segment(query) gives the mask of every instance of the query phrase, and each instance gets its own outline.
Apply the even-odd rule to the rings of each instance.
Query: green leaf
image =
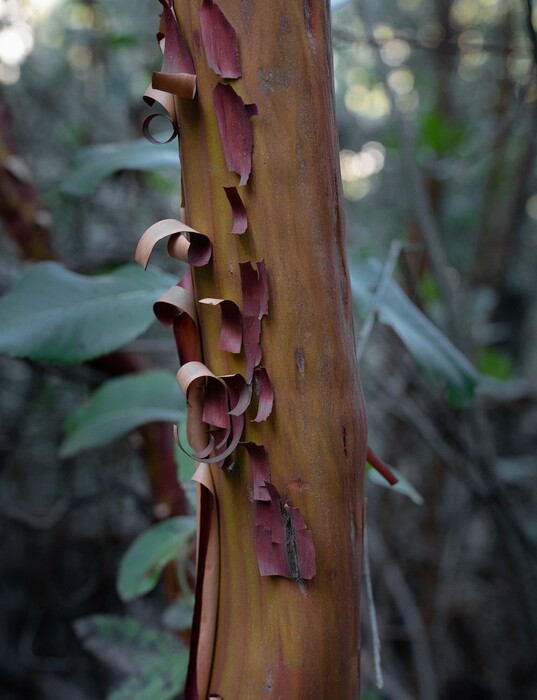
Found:
[[[86,276],[74,273],[56,262],[43,262],[33,266],[0,301],[0,354],[63,363],[79,363],[114,351],[136,338],[154,322],[152,307],[157,298],[176,281],[173,277],[152,269],[145,271],[136,265],[125,265],[106,275]]]
[[[122,559],[120,564],[117,581],[117,588],[120,598],[125,602],[130,601],[152,590],[156,585],[164,566],[174,559],[188,556],[188,542],[196,530],[196,516],[177,516],[161,522],[149,528],[140,534],[129,547]]]
[[[184,398],[178,386],[174,374],[162,371],[152,371],[119,378],[108,381],[95,391],[86,403],[74,411],[64,425],[65,438],[60,448],[60,457],[70,457],[83,450],[105,445],[127,434],[136,428],[147,423],[161,421],[177,423],[185,406]]]
[[[509,353],[503,348],[490,346],[480,348],[478,352],[478,366],[482,374],[493,378],[497,380],[508,380],[514,375],[514,363]]]
[[[162,622],[166,628],[175,631],[181,631],[190,629],[192,625],[193,612],[194,606],[194,596],[183,596],[167,607],[162,616]]]
[[[169,633],[144,626],[134,618],[109,615],[95,615],[75,621],[74,625],[75,631],[86,649],[110,667],[129,675],[120,685],[107,696],[107,700],[170,700],[183,690],[188,664],[188,651],[178,638]]]
[[[440,156],[451,154],[464,144],[469,135],[469,130],[465,125],[454,123],[446,119],[444,114],[437,110],[432,110],[425,115],[420,126],[420,130],[418,136],[418,147],[424,147],[432,149]]]
[[[390,326],[401,339],[422,369],[431,381],[446,388],[449,402],[458,407],[463,407],[471,401],[479,376],[478,372],[470,362],[432,322],[411,302],[397,283],[392,280],[387,285],[379,302],[377,318],[379,322]],[[370,258],[364,261],[352,261],[350,267],[353,298],[359,315],[363,318],[367,316],[372,303],[375,290],[382,271],[382,264],[377,260]]]
[[[417,505],[422,505],[424,501],[423,497],[411,483],[402,475],[400,471],[394,468],[390,464],[390,469],[398,479],[397,483],[393,485],[389,484],[383,476],[370,465],[367,462],[367,476],[369,480],[376,484],[387,488],[400,494],[408,497],[411,501]]]
[[[172,167],[179,170],[179,159],[177,141],[166,144],[155,145],[143,138],[129,141],[89,146],[79,151],[75,158],[71,169],[64,175],[64,179],[60,187],[61,191],[76,196],[86,196],[92,193],[102,181],[118,171],[127,170],[148,171]]]

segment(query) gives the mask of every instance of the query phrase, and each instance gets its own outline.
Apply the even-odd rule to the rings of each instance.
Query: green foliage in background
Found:
[[[162,571],[167,564],[177,559],[180,566],[184,566],[191,550],[189,543],[196,531],[196,518],[192,516],[177,516],[166,520],[150,527],[138,536],[130,546],[121,561],[117,581],[117,590],[122,600],[126,602],[131,601],[151,591],[157,584]]]
[[[153,171],[168,168],[173,169],[176,179],[180,172],[177,142],[163,143],[157,148],[144,138],[129,141],[89,146],[79,151],[74,158],[71,168],[63,175],[60,185],[60,190],[67,194],[82,197],[90,195],[105,180],[114,174],[125,170],[144,171]]]
[[[182,418],[185,402],[174,375],[163,371],[150,371],[109,380],[93,393],[87,402],[75,410],[67,420],[64,427],[65,437],[60,448],[60,457],[71,457],[83,450],[106,445],[145,424],[159,421],[177,423]]]
[[[74,624],[75,630],[86,649],[96,656],[107,666],[127,677],[113,691],[108,694],[106,700],[170,700],[178,694],[184,685],[188,663],[188,650],[177,637],[162,631],[147,627],[134,618],[124,618],[112,615],[95,615],[77,620]]]
[[[429,644],[442,643],[433,668],[440,675],[438,697],[454,692],[446,683],[474,676],[480,660],[499,650],[491,666],[508,692],[507,660],[512,652],[516,679],[529,675],[521,660],[534,639],[519,632],[517,619],[530,620],[529,608],[516,584],[527,580],[511,561],[502,569],[501,537],[511,544],[521,531],[535,542],[534,478],[535,426],[532,392],[537,370],[534,338],[537,327],[535,288],[537,193],[532,155],[535,127],[535,77],[523,3],[459,0],[447,3],[419,0],[389,2],[332,0],[336,93],[354,306],[361,320],[373,314],[386,331],[374,330],[361,362],[371,433],[382,458],[393,459],[399,483],[393,488],[370,467],[370,529],[380,530],[408,581],[417,582],[424,621],[433,619]],[[159,2],[64,0],[36,25],[35,44],[18,81],[1,88],[12,111],[17,145],[52,222],[51,236],[64,264],[46,263],[29,267],[10,240],[1,251],[0,353],[32,362],[6,361],[3,418],[6,466],[2,473],[7,525],[12,497],[30,524],[34,510],[48,512],[52,481],[79,485],[66,497],[84,500],[86,483],[107,492],[107,477],[120,482],[115,442],[150,421],[181,422],[185,405],[172,372],[148,371],[103,381],[102,369],[49,366],[82,364],[121,349],[148,331],[143,340],[126,348],[143,367],[175,368],[177,359],[170,332],[163,344],[155,331],[152,304],[177,279],[153,267],[146,272],[130,264],[137,239],[146,226],[180,210],[178,142],[156,146],[139,139],[145,109],[140,98],[162,57],[152,34],[158,22]],[[162,630],[149,630],[131,617],[93,616],[75,624],[87,648],[124,676],[107,700],[171,700],[181,692],[186,671],[185,646]],[[178,577],[182,595],[167,607],[160,622],[168,630],[188,630],[192,614],[193,518],[187,515],[147,526],[128,547],[119,567],[116,587],[134,615],[159,599],[154,590],[164,570]],[[426,649],[428,629],[418,639],[419,625],[403,623],[395,641],[384,639],[393,689],[433,698],[420,686],[423,658],[411,659],[412,648]],[[445,324],[447,304],[424,242],[423,203],[412,188],[412,164],[418,170],[446,258],[455,316],[472,362],[459,350]],[[395,238],[404,244],[400,270],[418,298],[415,304],[397,272],[376,301],[375,297],[388,248]],[[385,560],[379,558],[380,626],[389,629],[412,608],[398,609],[385,585]],[[483,440],[470,421],[475,408],[492,416],[485,468],[479,465]],[[147,504],[133,498],[137,529],[119,533],[122,548],[154,516]],[[53,453],[62,438],[56,433],[45,452],[39,435],[67,417],[58,456],[76,458],[55,466]],[[196,464],[177,448],[178,481],[190,480]],[[501,236],[510,242],[491,275],[482,275]],[[58,567],[50,565],[47,592],[68,589]],[[363,700],[389,697],[387,692],[373,690],[366,679]],[[519,526],[509,532],[509,503],[519,509]],[[472,649],[457,634],[464,609],[464,635],[471,627]],[[502,499],[488,473],[508,488],[508,499]],[[413,509],[407,499],[385,497],[390,489],[425,507]],[[487,672],[478,679],[492,698]],[[373,22],[365,22],[360,12],[373,8]],[[129,467],[139,464],[132,448],[128,450]],[[74,506],[67,521],[78,533]],[[390,510],[386,516],[374,513],[379,502]],[[114,531],[111,542],[115,562],[118,539]],[[0,79],[15,68],[0,65]],[[529,564],[532,558],[523,551],[517,560]],[[404,664],[394,666],[405,644]],[[180,423],[181,443],[186,444],[185,425]],[[108,444],[109,453],[88,451]],[[6,636],[11,628],[0,610]],[[487,511],[488,493],[497,506]],[[43,606],[52,604],[44,588]]]
[[[175,282],[174,278],[153,270],[145,271],[135,265],[123,266],[108,274],[93,276],[79,275],[54,262],[44,262],[31,267],[8,294],[0,300],[0,352],[10,356],[62,363],[80,363],[117,350],[143,333],[154,321],[152,307],[157,298]]]
[[[467,406],[472,399],[479,377],[478,372],[460,350],[412,303],[398,284],[391,279],[382,294],[376,310],[376,318],[380,323],[390,326],[402,341],[426,375],[432,382],[447,389],[447,397],[452,404],[459,407]],[[351,282],[354,301],[361,317],[365,319],[373,303],[373,297],[382,272],[382,264],[377,260],[370,258],[363,261],[355,260],[351,261]]]

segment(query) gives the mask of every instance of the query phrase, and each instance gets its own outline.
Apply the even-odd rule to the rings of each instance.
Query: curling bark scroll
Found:
[[[195,327],[199,335],[198,358],[181,366],[178,377],[189,400],[191,443],[200,465],[201,500],[197,595],[189,673],[185,695],[188,699],[332,698],[356,700],[359,681],[359,603],[363,509],[362,483],[367,441],[365,413],[355,356],[333,97],[329,4],[326,0],[233,0],[161,1],[169,32],[172,13],[193,65],[167,59],[165,69],[195,75],[196,93],[174,93],[173,119],[179,132],[185,214],[183,223],[168,226],[170,234],[193,231],[191,242],[209,239],[212,251],[196,266],[190,250],[192,293],[196,308]],[[162,238],[160,228],[144,240]],[[161,80],[154,88],[168,90]]]

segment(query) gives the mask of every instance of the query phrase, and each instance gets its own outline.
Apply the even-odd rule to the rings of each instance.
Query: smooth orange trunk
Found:
[[[211,465],[218,528],[219,572],[204,593],[198,680],[200,698],[213,694],[226,700],[270,699],[274,700],[357,699],[359,682],[359,604],[362,549],[363,494],[362,488],[366,443],[366,421],[354,349],[351,301],[345,249],[345,234],[333,99],[329,4],[323,0],[286,1],[222,0],[217,4],[237,34],[243,76],[229,82],[245,104],[255,103],[259,114],[251,117],[254,144],[251,176],[239,189],[239,176],[227,169],[212,93],[219,80],[207,62],[199,24],[199,2],[174,2],[179,27],[191,52],[197,76],[197,93],[194,100],[177,99],[186,222],[213,240],[212,263],[194,270],[195,297],[227,298],[243,306],[239,263],[265,261],[269,291],[268,315],[262,320],[261,356],[274,390],[274,409],[266,422],[247,421],[242,440],[264,445],[270,459],[271,481],[286,504],[298,507],[315,544],[317,574],[310,580],[260,575],[256,550],[252,476],[245,448],[237,448],[234,472]],[[219,350],[219,311],[214,307],[197,304],[204,362],[216,375],[246,372],[244,356]],[[237,186],[247,213],[248,229],[241,235],[231,234],[233,215],[223,187]]]

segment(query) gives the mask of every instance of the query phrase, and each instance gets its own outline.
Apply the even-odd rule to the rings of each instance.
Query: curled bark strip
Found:
[[[252,163],[253,139],[252,127],[249,118],[257,114],[257,108],[255,104],[245,105],[241,98],[229,84],[218,83],[213,92],[213,98],[216,116],[227,166],[229,171],[236,172],[240,177],[240,185],[246,184],[250,175]]]
[[[197,439],[197,444],[202,444],[202,448],[192,454],[185,449],[180,441],[177,429],[174,431],[177,443],[182,450],[196,461],[207,463],[221,463],[237,448],[244,428],[244,415],[232,415],[229,410],[229,395],[226,384],[222,378],[215,376],[202,362],[189,362],[181,367],[177,374],[178,383],[187,401],[187,436],[191,446],[196,447],[190,438]],[[200,437],[203,433],[207,435],[206,423],[218,427],[209,433],[208,441]],[[214,457],[208,457],[213,451],[217,452]]]
[[[212,245],[208,237],[176,219],[164,219],[154,224],[145,231],[139,241],[135,255],[135,260],[141,265],[146,268],[155,245],[164,238],[177,236],[168,245],[168,251],[172,257],[176,258],[195,266],[202,266],[210,260],[212,253]],[[189,234],[190,241],[186,240],[181,234]],[[183,238],[182,242],[178,238]]]
[[[268,418],[272,411],[274,397],[273,388],[266,369],[262,367],[257,367],[254,372],[254,388],[258,398],[258,410],[253,422],[262,422]]]
[[[216,377],[203,363],[196,361],[185,363],[177,372],[177,380],[180,388],[186,399],[188,408],[186,425],[188,442],[198,454],[210,446],[211,450],[207,454],[212,450],[211,440],[207,436],[207,428],[202,420],[205,391],[205,380],[207,376]],[[177,433],[175,441],[180,445]]]
[[[152,81],[143,96],[144,101],[152,108],[156,102],[165,110],[174,127],[174,137],[177,133],[175,106],[173,94],[177,94],[182,97],[188,97],[193,98],[196,90],[196,76],[190,73],[194,73],[192,61],[187,48],[183,47],[183,58],[180,51],[178,62],[176,55],[171,55],[175,45],[182,42],[182,36],[174,41],[173,35],[179,32],[169,6],[161,17],[159,31],[157,35],[157,40],[164,55],[163,60],[162,72],[153,74]],[[144,134],[150,142],[159,143],[149,132],[149,125],[156,115],[151,115],[151,119],[144,126]],[[165,39],[166,31],[171,34],[167,52]],[[189,70],[185,72],[180,70],[181,65],[186,66]],[[168,23],[169,28],[165,29]]]
[[[180,442],[178,440],[178,446],[196,461],[203,462],[207,464],[217,464],[221,466],[224,462],[226,458],[230,456],[236,449],[240,441],[244,427],[244,415],[240,415],[231,417],[232,426],[231,427],[230,440],[225,450],[221,444],[214,457],[208,457],[206,454],[206,449],[201,452],[191,454],[185,451]],[[215,439],[211,435],[212,450],[215,449]]]
[[[168,143],[178,134],[175,111],[174,95],[182,98],[193,99],[196,93],[196,78],[194,66],[190,52],[181,34],[171,5],[165,0],[161,0],[164,9],[161,19],[160,30],[156,37],[163,51],[162,71],[153,73],[151,84],[144,94],[144,100],[152,107],[156,101],[164,108],[173,126],[172,136],[167,141],[158,141],[150,132],[149,127],[151,123],[159,114],[150,115],[144,122],[143,131],[145,138],[152,143]]]
[[[185,313],[175,318],[173,322],[173,332],[180,365],[193,361],[198,361],[201,356],[200,339],[197,326],[190,316]]]
[[[215,445],[214,449],[216,454],[218,455],[224,451],[228,442],[231,430],[230,428],[225,429],[221,428],[212,431],[212,435],[214,439]]]
[[[150,115],[144,120],[142,128],[143,134],[147,141],[156,145],[162,145],[171,142],[178,134],[178,130],[176,125],[172,118],[165,114],[155,113]],[[151,123],[158,118],[163,119],[170,123],[172,130],[171,135],[165,140],[158,140],[151,134],[150,127]]]
[[[195,304],[193,295],[179,285],[174,285],[157,300],[153,306],[153,310],[156,317],[163,326],[167,327],[171,326],[175,318],[184,312],[195,322],[197,321]]]
[[[189,258],[190,241],[187,240],[183,234],[174,233],[168,238],[167,250],[168,254],[173,258],[184,262],[188,262]]]
[[[231,455],[236,449],[239,444],[244,427],[244,415],[231,416],[232,425],[231,430],[231,439],[224,451],[217,451],[216,456],[211,458],[205,458],[202,460],[198,460],[209,464],[213,463],[222,465],[225,459]]]
[[[184,99],[193,99],[195,96],[197,83],[196,76],[188,73],[174,73],[154,72],[152,78],[152,88],[164,94],[168,93]]]
[[[231,429],[227,446],[219,445],[215,451],[216,455],[214,462],[220,466],[223,466],[225,459],[231,455],[237,448],[243,433],[245,422],[244,414],[232,415],[230,413],[231,423]]]
[[[199,17],[203,44],[208,64],[219,77],[233,79],[241,77],[242,73],[237,39],[235,31],[218,6],[211,0],[204,0],[199,12]]]
[[[398,483],[398,479],[384,462],[378,458],[371,448],[367,445],[367,450],[366,459],[369,464],[384,477],[389,484],[393,486]]]
[[[220,349],[236,354],[240,352],[242,343],[242,318],[238,307],[233,301],[225,299],[203,298],[198,303],[215,306],[220,306],[221,314],[221,330],[219,342]]]
[[[188,252],[188,262],[195,267],[201,267],[208,263],[212,255],[212,245],[209,239],[206,235],[190,229],[189,235],[190,245]]]
[[[189,267],[179,282],[178,286],[184,289],[191,294],[194,295],[193,283],[192,276],[192,271]]]
[[[172,9],[173,3],[163,0],[159,0],[163,6],[163,29],[161,23],[161,30],[164,34],[164,55],[163,59],[162,72],[168,74],[187,73],[195,76],[195,70],[192,57],[180,31],[177,21]]]
[[[207,376],[203,411],[202,418],[203,422],[207,424],[226,429],[230,429],[230,423],[227,386],[219,379],[215,377]],[[216,444],[221,447],[222,440]]]
[[[156,244],[163,239],[178,233],[178,225],[181,222],[171,219],[164,219],[150,226],[142,235],[138,243],[135,254],[135,260],[146,269],[150,258]],[[184,262],[188,262],[188,250],[190,243],[184,239],[188,245],[183,247],[180,257],[176,256]]]
[[[275,575],[298,580],[307,580],[313,578],[316,572],[315,554],[311,532],[306,527],[298,509],[282,503],[279,493],[272,483],[265,481],[265,485],[271,501],[255,501],[256,535],[256,546],[260,576]]]
[[[198,496],[198,527],[197,566],[195,600],[191,634],[189,662],[184,697],[199,700],[206,697],[208,692],[208,682],[213,655],[218,604],[219,569],[220,562],[219,547],[219,527],[216,491],[209,465],[200,463],[192,479],[199,483]]]
[[[225,375],[220,377],[225,381],[229,391],[231,408],[229,412],[230,415],[241,415],[246,411],[251,401],[252,393],[252,388],[251,384],[247,384],[246,379],[239,373],[231,375]]]
[[[271,482],[270,466],[268,456],[264,446],[251,442],[241,443],[247,451],[252,472],[253,484],[253,497],[255,501],[270,501],[271,498],[265,484]]]
[[[185,288],[180,283],[167,291],[153,306],[154,314],[161,324],[167,327],[172,326],[180,363],[181,365],[191,361],[197,360],[200,354],[199,339],[197,331],[197,318],[194,298],[192,293]]]
[[[165,92],[154,88],[152,84],[150,84],[143,96],[143,100],[152,108],[157,103],[163,108],[168,115],[174,125],[176,124],[175,105],[173,95],[168,92]]]
[[[190,399],[190,391],[194,382],[201,380],[204,380],[208,377],[216,379],[218,378],[211,372],[206,365],[198,361],[189,363],[180,369],[177,374],[177,380],[180,388],[186,399],[189,406],[191,406]],[[193,447],[195,446],[191,443]]]
[[[225,192],[231,207],[233,220],[231,234],[243,234],[247,229],[248,223],[246,210],[236,187],[224,187]]]

